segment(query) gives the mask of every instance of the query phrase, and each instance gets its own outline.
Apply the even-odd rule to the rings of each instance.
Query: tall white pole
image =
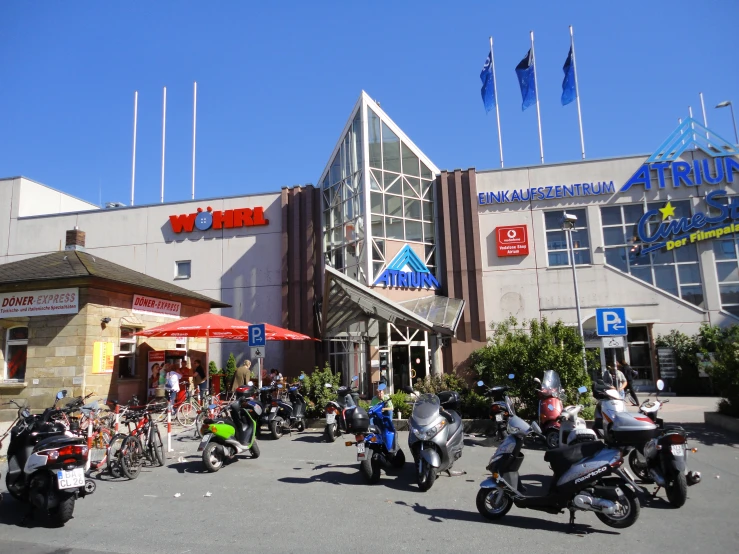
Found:
[[[540,108],[538,96],[538,84],[536,76],[536,61],[534,47],[534,32],[532,31],[530,32],[531,44],[531,49],[533,61],[535,90],[536,100],[537,114],[539,135],[540,151],[541,164],[544,164],[544,157],[543,146],[542,133],[540,112]]]
[[[694,132],[693,132],[691,137],[693,142],[693,149],[695,149],[698,147],[695,143],[696,136]],[[689,116],[692,121],[693,117],[692,106],[688,106],[689,112]],[[691,120],[691,130],[695,129]]]
[[[574,250],[572,236],[572,228],[565,229],[567,240],[574,285],[575,301],[578,330],[580,337],[583,342],[582,357],[585,371],[587,372],[587,361],[584,343],[584,335],[583,331],[581,313],[579,295],[579,291],[574,254]]]
[[[166,100],[167,96],[166,92],[166,85],[163,89],[163,112],[162,135],[162,153],[161,176],[161,191],[160,202],[163,203],[164,201],[165,157],[166,129]]]
[[[575,51],[573,27],[569,25],[569,29],[571,37],[571,42],[573,70],[575,81],[576,98],[578,115],[579,127],[581,143],[581,147],[582,159],[585,159],[585,152],[583,128],[582,121],[580,100],[579,89],[579,85],[577,75]]]
[[[701,91],[699,94],[701,105],[704,123],[704,127],[708,128],[707,116],[705,106],[703,94]],[[706,134],[706,138],[710,140],[710,134],[707,130]]]
[[[194,201],[195,195],[195,167],[196,137],[196,119],[197,97],[197,82],[194,82],[193,111],[193,128],[192,151],[192,195],[191,197]]]
[[[137,113],[138,93],[139,92],[135,91],[134,100],[134,116],[133,139],[132,171],[131,192],[131,206],[135,205],[134,204],[135,177],[136,159],[136,151],[137,129]]]
[[[491,66],[493,76],[494,92],[496,111],[497,126],[498,134],[500,157],[501,168],[505,167],[504,166],[502,139],[499,111],[497,89],[497,81],[495,71],[495,67],[493,49],[493,39],[491,35],[490,40],[490,44]]]

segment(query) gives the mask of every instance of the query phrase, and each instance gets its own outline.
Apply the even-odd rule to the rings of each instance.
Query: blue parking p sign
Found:
[[[618,308],[597,308],[596,312],[597,332],[598,336],[627,336],[627,323],[625,313],[625,308],[620,307]]]
[[[265,324],[253,324],[249,326],[248,333],[248,347],[264,347],[266,344]]]

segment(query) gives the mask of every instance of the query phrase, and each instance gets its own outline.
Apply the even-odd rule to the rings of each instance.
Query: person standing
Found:
[[[234,375],[234,379],[231,387],[231,391],[234,392],[238,388],[242,386],[247,386],[249,381],[251,380],[251,364],[250,360],[245,360],[242,365],[238,367]]]
[[[207,394],[208,386],[205,370],[202,366],[201,360],[196,359],[194,363],[193,383],[197,388],[199,395],[201,404],[203,402]]]
[[[634,406],[638,406],[639,404],[637,396],[635,391],[633,387],[633,383],[634,379],[638,377],[638,373],[628,364],[623,360],[619,360],[618,364],[621,371],[624,375],[627,381],[626,390],[631,401]]]
[[[625,389],[627,385],[627,381],[625,376],[620,370],[616,368],[612,365],[608,365],[608,370],[610,374],[611,382],[610,384],[615,387],[622,399],[626,398],[625,397]]]
[[[167,372],[165,390],[166,390],[169,402],[169,408],[173,416],[175,415],[175,406],[180,387],[180,380],[183,375],[176,370],[176,366],[172,366],[171,370]]]

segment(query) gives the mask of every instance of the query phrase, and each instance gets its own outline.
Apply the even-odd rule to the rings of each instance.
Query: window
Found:
[[[15,327],[7,330],[6,340],[5,359],[4,380],[9,381],[17,381],[21,382],[25,381],[28,338],[28,327]]]
[[[652,360],[650,350],[650,345],[649,332],[647,326],[629,326],[628,330],[627,339],[630,363],[631,367],[638,372],[638,379],[647,380],[652,380]]]
[[[120,379],[132,378],[136,376],[136,367],[135,363],[136,345],[135,329],[127,327],[121,327],[120,332],[120,337],[118,363],[118,375]]]
[[[549,266],[566,266],[570,265],[566,233],[562,228],[562,222],[565,211],[560,209],[555,211],[544,212]],[[573,250],[576,265],[586,265],[591,263],[591,257],[585,209],[576,209],[567,211],[567,213],[578,217],[572,232]]]
[[[175,279],[189,279],[191,276],[191,260],[187,260],[183,261],[175,261]]]
[[[640,247],[636,227],[644,212],[644,204],[632,204],[628,205],[601,207],[606,263],[647,283],[700,307],[704,307],[704,296],[697,249],[695,244],[687,244],[671,251],[661,249],[645,255],[640,255]],[[691,217],[690,200],[672,201],[672,205],[675,209],[675,218]],[[647,204],[648,211],[664,207],[664,202],[652,202]],[[660,222],[649,222],[650,233],[655,232]]]

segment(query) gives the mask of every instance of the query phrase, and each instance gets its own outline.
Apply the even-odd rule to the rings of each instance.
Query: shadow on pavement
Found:
[[[322,433],[318,434],[312,434],[302,433],[297,437],[291,440],[295,442],[318,443],[326,442],[325,441]]]
[[[370,485],[360,471],[358,464],[349,465],[331,464],[316,465],[311,471],[327,468],[334,468],[355,469],[349,472],[332,470],[317,474],[313,474],[309,477],[285,477],[277,480],[284,483],[301,485],[315,483],[328,483],[338,485],[383,486],[396,490],[411,492],[420,492],[418,488],[414,486],[414,481],[407,476],[403,476],[404,470],[413,466],[407,462],[403,468],[384,468],[379,482],[375,485]]]
[[[50,520],[42,511],[38,510],[33,519],[24,520],[29,512],[29,505],[25,503],[15,500],[10,493],[3,493],[0,497],[0,525],[15,526],[31,528],[41,527],[50,528],[57,528],[60,526]]]
[[[719,428],[707,425],[703,423],[675,423],[673,424],[683,427],[688,434],[688,439],[697,441],[707,446],[720,445],[725,445],[739,448],[739,436]],[[665,423],[667,428],[672,423]]]

